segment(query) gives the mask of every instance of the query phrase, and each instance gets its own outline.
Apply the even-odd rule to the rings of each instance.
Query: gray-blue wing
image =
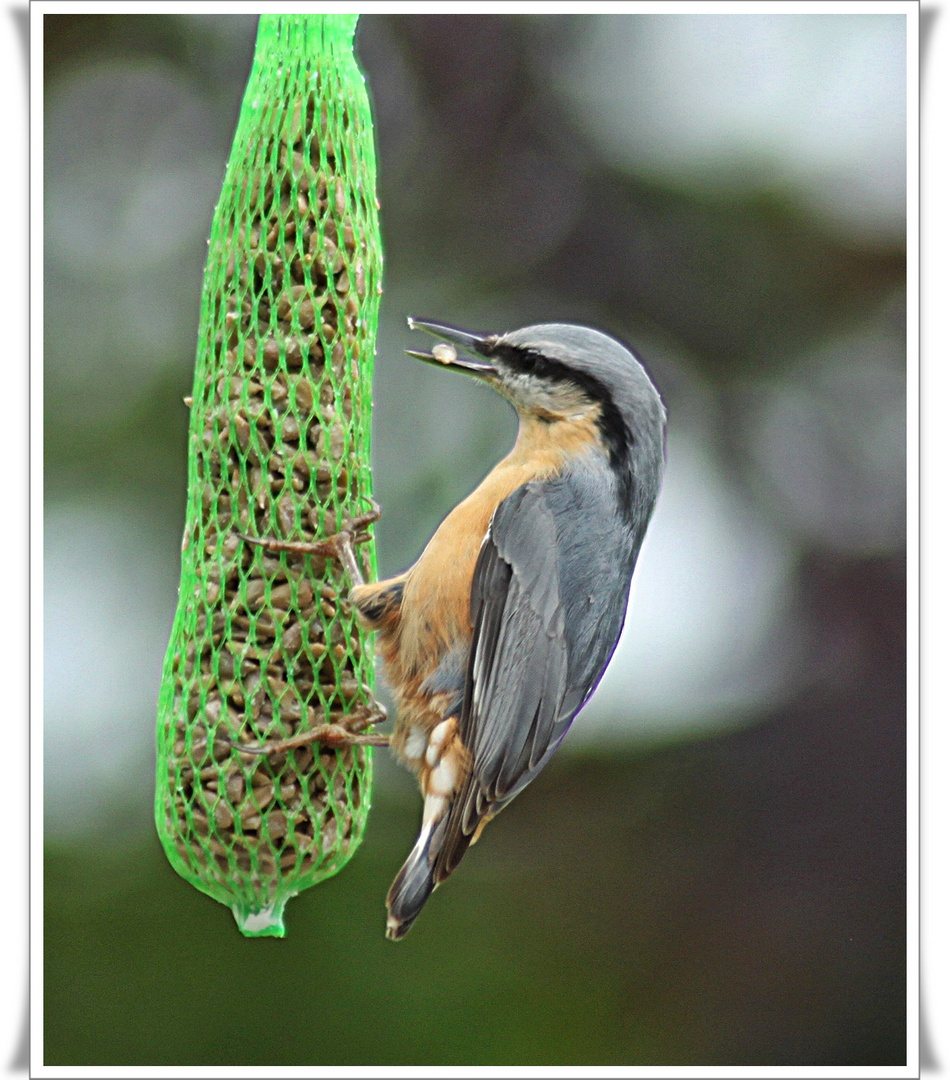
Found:
[[[573,719],[601,677],[621,631],[636,550],[631,532],[618,523],[612,486],[603,472],[587,470],[583,474],[569,473],[547,482],[529,483],[513,493],[496,509],[476,565],[472,588],[473,637],[460,722],[460,737],[472,756],[472,769],[444,822],[435,869],[436,881],[442,880],[457,866],[480,822],[498,812],[538,774],[562,740]]]

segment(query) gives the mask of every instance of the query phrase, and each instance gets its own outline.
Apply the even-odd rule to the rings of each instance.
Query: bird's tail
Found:
[[[407,933],[431,894],[456,868],[470,845],[475,842],[490,814],[475,818],[473,825],[463,825],[468,802],[467,787],[446,806],[446,799],[427,798],[421,832],[409,856],[394,880],[387,895],[388,914],[386,936],[391,940],[399,940]],[[429,813],[435,807],[435,813]]]
[[[437,763],[433,765],[426,779],[421,831],[409,856],[397,875],[387,895],[387,938],[397,941],[407,933],[434,889],[455,870],[467,850],[480,833],[484,818],[492,817],[497,807],[481,805],[478,786],[467,766],[468,752],[453,731],[454,719],[443,729],[442,739],[438,739],[440,728],[436,728],[429,743],[442,751]],[[457,784],[456,780],[467,772],[467,776]]]
[[[386,936],[391,940],[399,940],[407,933],[437,884],[435,877],[435,853],[438,849],[438,839],[444,831],[446,822],[444,818],[424,824],[416,843],[392,884],[387,895],[387,921]]]

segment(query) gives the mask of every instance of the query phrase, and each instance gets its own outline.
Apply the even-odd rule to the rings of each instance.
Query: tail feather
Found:
[[[438,846],[435,840],[444,833],[445,818],[438,822],[431,822],[425,825],[409,856],[394,880],[387,895],[387,909],[388,913],[386,935],[391,940],[398,940],[406,934],[436,886],[433,855]]]
[[[436,884],[441,883],[456,869],[471,844],[475,842],[480,832],[483,815],[476,807],[477,790],[468,782],[456,796],[446,815],[444,831],[437,849],[433,851],[432,857]]]
[[[476,840],[487,819],[483,819],[475,835],[461,833],[451,828],[452,820],[448,815],[437,822],[425,825],[412,851],[391,885],[386,900],[388,912],[386,936],[392,940],[399,940],[407,933],[433,891],[454,871],[468,847]]]
[[[409,856],[397,875],[387,895],[388,918],[386,936],[392,940],[399,940],[407,933],[431,894],[457,867],[471,844],[475,843],[485,825],[496,814],[503,804],[487,805],[470,777],[454,794],[450,802],[439,796],[426,797],[421,832]]]

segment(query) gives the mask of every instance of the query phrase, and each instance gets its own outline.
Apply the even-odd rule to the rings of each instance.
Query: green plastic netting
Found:
[[[371,750],[361,745],[333,751],[318,743],[267,756],[239,752],[231,743],[259,745],[370,710],[374,705],[372,657],[363,634],[343,599],[350,584],[336,559],[271,551],[243,541],[237,534],[302,541],[324,538],[371,506],[370,447],[371,385],[381,272],[372,121],[366,89],[352,50],[358,15],[264,16],[260,19],[255,55],[212,228],[204,284],[189,433],[188,490],[180,591],[159,700],[156,811],[157,829],[173,867],[197,888],[232,908],[243,934],[283,936],[283,908],[289,897],[337,872],[352,855],[363,833],[370,801]],[[363,574],[376,575],[372,544],[356,548]]]

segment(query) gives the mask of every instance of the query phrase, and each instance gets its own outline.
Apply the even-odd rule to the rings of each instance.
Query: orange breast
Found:
[[[582,423],[553,424],[523,420],[516,444],[511,453],[490,472],[479,486],[445,518],[415,565],[409,570],[402,604],[398,649],[404,672],[430,672],[447,649],[471,638],[470,593],[475,564],[492,516],[498,505],[526,482],[546,479],[562,469],[566,460],[599,444],[593,417]]]
[[[481,484],[444,519],[417,562],[399,580],[404,583],[401,600],[392,617],[378,624],[378,642],[388,680],[396,698],[397,714],[391,744],[394,754],[424,781],[427,773],[423,758],[429,734],[444,720],[452,693],[423,691],[424,685],[449,651],[468,648],[472,634],[470,601],[473,572],[492,516],[499,504],[525,483],[546,479],[560,471],[568,459],[600,446],[593,417],[589,415],[578,422],[550,423],[523,417],[517,442],[511,453],[491,471]]]
[[[400,643],[401,660],[406,669],[433,668],[443,653],[457,643],[470,639],[470,593],[475,564],[492,515],[497,505],[523,482],[511,475],[500,475],[497,468],[478,488],[446,517],[409,573],[401,608]]]

